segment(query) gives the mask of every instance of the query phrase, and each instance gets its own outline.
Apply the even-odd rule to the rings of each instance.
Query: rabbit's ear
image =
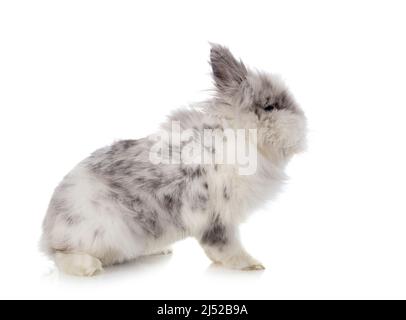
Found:
[[[216,44],[211,44],[210,61],[212,67],[213,75],[214,80],[216,85],[219,90],[227,90],[237,88],[246,77],[247,73],[247,69],[241,61],[236,60],[229,50],[229,49],[223,46]]]

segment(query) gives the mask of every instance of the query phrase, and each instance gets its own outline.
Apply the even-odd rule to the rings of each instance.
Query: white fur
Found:
[[[97,273],[102,271],[102,264],[100,260],[87,254],[83,253],[65,253],[57,252],[55,255],[55,262],[60,270],[67,274],[78,276],[92,276]]]

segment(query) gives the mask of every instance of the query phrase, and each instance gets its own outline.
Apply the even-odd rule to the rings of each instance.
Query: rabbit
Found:
[[[154,135],[135,140],[122,140],[96,151],[77,165],[55,189],[44,220],[41,242],[42,250],[52,258],[60,271],[77,276],[90,276],[100,273],[104,267],[125,262],[144,256],[170,253],[169,246],[177,241],[190,237],[196,238],[210,260],[227,268],[242,270],[264,270],[263,265],[246,251],[241,243],[239,235],[239,225],[246,220],[253,211],[279,193],[286,179],[284,168],[292,156],[306,149],[306,117],[287,88],[278,76],[250,69],[242,61],[235,58],[227,47],[211,43],[210,62],[214,84],[211,98],[201,103],[197,103],[173,112]],[[231,163],[171,161],[153,162],[150,151],[157,148],[157,132],[168,133],[160,144],[169,148],[169,152],[160,152],[162,160],[181,156],[183,146],[190,144],[170,137],[173,122],[178,122],[181,133],[190,129],[193,143],[202,139],[205,130],[212,130],[226,145],[230,139],[223,134],[228,130],[255,130],[256,141],[247,143],[255,152],[255,169],[241,175],[241,164]],[[209,148],[204,144],[201,153],[217,156],[216,146]]]

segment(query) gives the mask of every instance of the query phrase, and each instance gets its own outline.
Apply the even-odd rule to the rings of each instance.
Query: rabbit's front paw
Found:
[[[265,270],[265,267],[261,264],[254,264],[256,265],[252,265],[247,267],[241,270],[246,271],[258,271]]]
[[[239,270],[248,271],[255,271],[264,270],[265,268],[262,264],[247,254],[242,254],[234,256],[221,263],[226,267]]]
[[[162,250],[152,252],[152,253],[145,254],[145,256],[156,256],[169,255],[173,253],[173,250],[171,248],[167,248]]]
[[[165,249],[157,253],[159,255],[169,255],[173,253],[173,250],[170,248],[166,248],[168,249]]]

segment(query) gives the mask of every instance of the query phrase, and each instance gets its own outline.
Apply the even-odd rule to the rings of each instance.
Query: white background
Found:
[[[406,95],[406,25],[404,1],[105,1],[16,1],[0,2],[0,136],[1,142],[0,175],[0,298],[98,298],[167,299],[190,298],[212,299],[359,298],[406,298],[406,208],[405,201],[406,163]],[[287,169],[291,179],[284,192],[277,200],[255,214],[243,228],[243,240],[248,250],[266,265],[267,271],[254,273],[228,271],[212,266],[195,241],[187,240],[175,245],[173,256],[152,258],[109,269],[102,275],[89,280],[58,275],[50,261],[37,252],[42,220],[54,187],[75,164],[94,150],[121,138],[138,138],[154,131],[170,110],[208,97],[207,89],[211,88],[208,60],[209,41],[225,44],[250,66],[281,74],[308,115],[310,130],[308,152],[295,158]]]

